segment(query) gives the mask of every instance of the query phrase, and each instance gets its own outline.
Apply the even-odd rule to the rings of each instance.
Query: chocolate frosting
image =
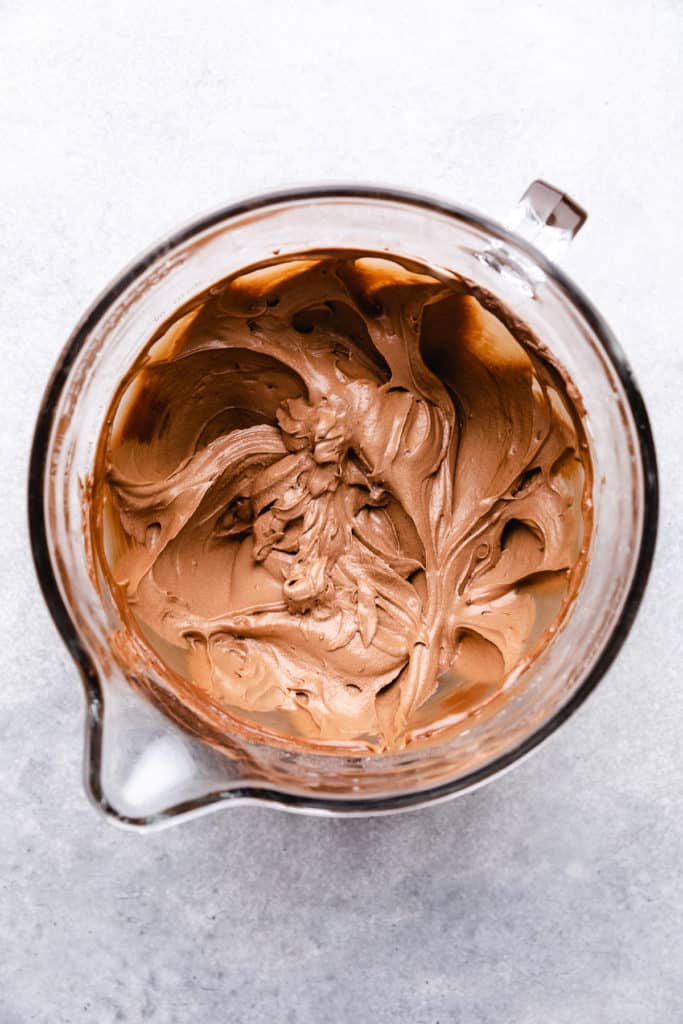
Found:
[[[363,739],[375,749],[398,748],[414,730],[433,730],[471,713],[498,694],[524,662],[549,640],[580,579],[590,528],[590,466],[580,418],[563,375],[536,346],[461,279],[392,258],[337,252],[314,254],[257,268],[219,284],[177,313],[146,349],[117,393],[96,490],[104,510],[105,568],[150,646],[178,673],[237,715],[295,738],[337,741]]]

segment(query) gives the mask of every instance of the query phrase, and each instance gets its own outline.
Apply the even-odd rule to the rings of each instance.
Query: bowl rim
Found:
[[[253,196],[219,208],[193,220],[144,251],[113,279],[77,323],[57,360],[44,392],[33,434],[28,477],[28,516],[31,551],[41,590],[54,623],[81,674],[87,701],[85,766],[86,790],[98,808],[126,827],[159,827],[236,800],[265,803],[288,809],[321,814],[346,815],[384,814],[438,802],[481,786],[530,754],[576,712],[607,672],[628,636],[642,599],[652,565],[658,528],[659,490],[655,444],[644,400],[622,347],[607,324],[581,289],[559,268],[529,242],[483,215],[434,197],[388,187],[356,184],[334,184],[298,187]],[[459,778],[427,788],[387,797],[334,798],[300,794],[273,787],[240,786],[207,794],[138,818],[120,814],[109,802],[102,788],[101,773],[104,699],[98,672],[62,599],[49,549],[44,505],[49,467],[47,457],[56,409],[72,368],[91,331],[127,288],[155,262],[200,233],[239,216],[277,205],[345,198],[400,204],[443,215],[482,230],[526,253],[577,308],[594,333],[622,385],[635,425],[643,484],[643,516],[633,577],[620,613],[595,663],[570,698],[545,722],[512,749]]]

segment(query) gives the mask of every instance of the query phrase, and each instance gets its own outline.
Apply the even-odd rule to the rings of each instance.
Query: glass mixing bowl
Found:
[[[212,809],[259,801],[300,811],[342,815],[378,814],[439,801],[483,784],[531,752],[577,709],[608,669],[630,629],[646,583],[655,544],[658,499],[655,451],[644,404],[621,348],[588,299],[553,263],[585,220],[583,211],[553,187],[534,181],[504,227],[462,209],[419,196],[368,187],[320,187],[263,196],[216,211],[172,235],[138,259],[113,282],[76,327],[54,370],[38,416],[30,465],[29,514],[34,560],[48,607],[82,675],[87,702],[85,768],[86,788],[97,805],[121,825],[157,828]],[[550,644],[514,684],[503,708],[484,707],[454,734],[392,754],[357,756],[302,752],[284,738],[266,738],[226,714],[225,730],[212,730],[202,716],[201,704],[174,699],[165,676],[141,663],[139,672],[120,666],[110,638],[123,624],[92,569],[88,493],[97,440],[116,385],[160,323],[187,300],[236,270],[271,257],[321,248],[382,250],[452,270],[496,295],[560,360],[581,392],[594,468],[594,527],[590,559],[578,597]]]

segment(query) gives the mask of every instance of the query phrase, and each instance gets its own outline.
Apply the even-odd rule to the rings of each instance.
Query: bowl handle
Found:
[[[565,252],[571,241],[586,221],[587,217],[586,211],[567,195],[549,184],[541,180],[535,180],[529,186],[504,223],[506,228],[530,242],[550,260],[555,261]]]

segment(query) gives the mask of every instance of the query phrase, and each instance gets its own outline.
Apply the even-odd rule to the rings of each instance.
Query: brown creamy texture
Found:
[[[571,387],[521,328],[513,334],[465,281],[405,261],[345,252],[315,254],[259,268],[220,283],[178,312],[147,348],[119,390],[101,447],[101,474],[94,487],[111,583],[130,610],[148,645],[211,702],[252,723],[299,741],[363,742],[369,750],[398,749],[408,739],[452,725],[497,696],[518,670],[546,644],[580,581],[590,529],[590,462]]]

